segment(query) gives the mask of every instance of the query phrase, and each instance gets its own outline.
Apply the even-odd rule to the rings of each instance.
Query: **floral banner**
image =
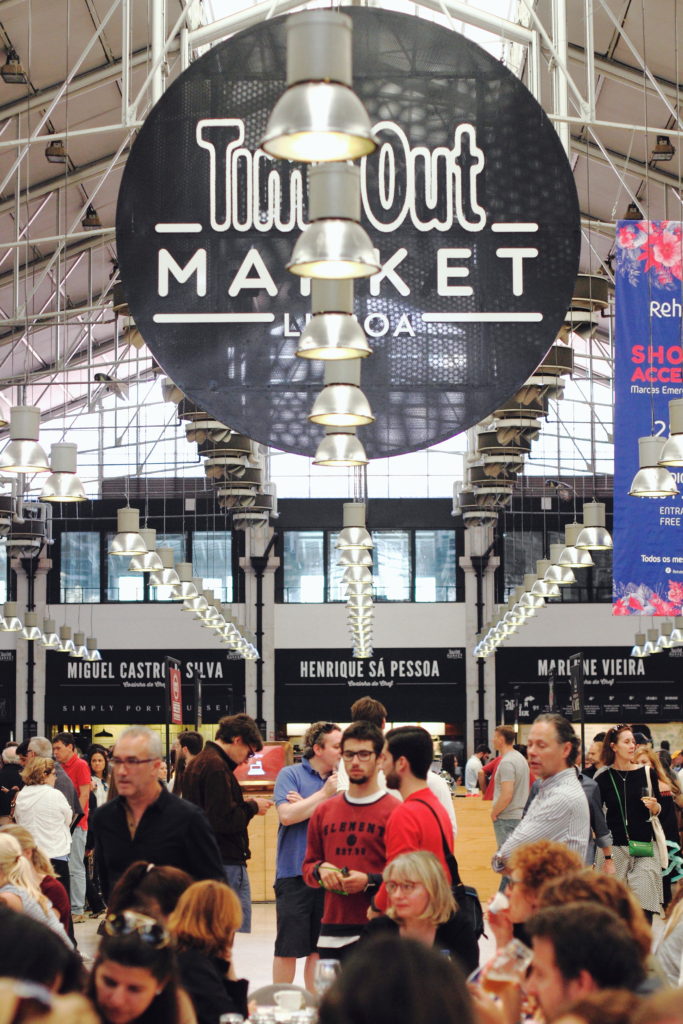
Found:
[[[681,336],[682,297],[683,235],[681,222],[620,221],[617,228],[615,380],[615,429],[613,613],[623,615],[683,615],[683,500],[680,494],[673,498],[657,499],[631,497],[628,492],[638,468],[638,437],[654,434],[667,436],[669,427],[668,401],[683,397],[683,352]],[[680,486],[683,471],[674,469],[673,474]]]

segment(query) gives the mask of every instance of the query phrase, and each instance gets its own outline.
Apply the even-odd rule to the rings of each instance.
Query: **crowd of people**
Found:
[[[251,930],[249,823],[256,816],[275,812],[279,821],[274,882],[276,921],[272,975],[275,989],[293,987],[297,961],[303,961],[302,1007],[322,997],[316,1011],[321,1024],[382,1024],[399,1013],[417,1024],[520,1024],[523,1020],[545,1024],[683,1024],[683,862],[680,856],[681,785],[667,749],[658,752],[628,725],[617,725],[595,740],[583,759],[573,726],[559,714],[539,715],[520,749],[510,725],[496,727],[492,750],[481,745],[464,766],[465,793],[488,795],[496,850],[492,865],[501,883],[486,912],[487,939],[481,940],[471,891],[466,898],[453,850],[457,827],[451,788],[458,765],[436,774],[432,736],[416,724],[386,730],[387,710],[379,701],[365,696],[352,705],[349,726],[317,721],[305,732],[301,760],[280,770],[271,800],[247,795],[234,771],[264,747],[261,733],[249,715],[223,717],[211,742],[192,730],[180,734],[169,780],[158,734],[143,726],[124,729],[111,751],[97,745],[80,754],[69,732],[6,746],[0,771],[0,1024],[37,1020],[94,1024],[218,1024],[224,1014],[231,1024],[260,1012],[247,978],[238,976],[233,950],[237,933]],[[99,943],[92,963],[80,956],[74,926],[99,917]],[[660,919],[658,943],[653,942],[652,922]]]

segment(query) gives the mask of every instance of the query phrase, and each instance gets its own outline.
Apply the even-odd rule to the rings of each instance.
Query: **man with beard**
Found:
[[[341,742],[342,756],[349,778],[349,789],[326,800],[316,808],[309,822],[306,853],[302,869],[304,881],[311,887],[321,887],[326,891],[318,948],[319,957],[343,960],[357,943],[364,929],[372,896],[379,889],[386,860],[385,831],[390,816],[398,807],[397,801],[378,785],[377,774],[384,741],[381,731],[372,723],[361,721],[352,724],[343,732]]]
[[[387,864],[403,853],[421,850],[432,852],[442,864],[447,882],[451,882],[450,872],[445,858],[444,841],[451,854],[453,849],[453,836],[450,819],[442,804],[429,788],[427,778],[433,755],[432,737],[424,728],[417,726],[403,726],[387,731],[382,759],[387,786],[400,792],[403,802],[398,805],[387,826],[386,841]],[[385,911],[387,902],[383,885],[374,901],[376,908]]]

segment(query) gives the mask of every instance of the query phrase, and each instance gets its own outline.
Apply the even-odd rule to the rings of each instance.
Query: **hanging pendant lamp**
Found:
[[[658,641],[659,633],[656,628],[647,629],[647,639],[644,650],[646,655],[649,655],[661,653],[661,648]]]
[[[74,503],[87,500],[83,485],[77,474],[77,444],[62,442],[51,445],[50,466],[52,472],[45,482],[41,494],[41,501]]]
[[[161,568],[151,572],[149,576],[149,587],[155,587],[168,586],[172,587],[176,586],[180,583],[180,579],[174,565],[174,553],[172,548],[168,547],[158,547],[156,551],[161,562]]]
[[[565,526],[565,544],[560,554],[556,563],[559,566],[574,569],[580,569],[593,567],[594,563],[587,549],[578,549],[576,546],[576,541],[583,528],[581,524],[574,522]]]
[[[367,465],[369,461],[362,444],[357,438],[353,427],[334,427],[325,431],[325,436],[319,444],[313,461],[314,465],[334,467],[359,466]]]
[[[654,436],[646,436],[638,439],[639,455],[639,469],[632,482],[628,493],[632,496],[643,498],[652,498],[675,497],[678,492],[676,481],[672,474],[663,466],[658,465],[666,442],[663,438]]]
[[[647,656],[647,653],[645,649],[646,637],[644,633],[637,633],[634,638],[635,642],[630,654],[631,657],[642,658]]]
[[[84,660],[88,662],[97,662],[102,661],[102,656],[97,645],[97,639],[94,637],[88,637],[86,643],[87,652],[85,656]]]
[[[117,510],[117,532],[111,543],[108,554],[124,557],[128,557],[147,553],[147,547],[140,533],[138,509],[128,506]]]
[[[11,473],[38,473],[51,472],[46,453],[38,442],[40,422],[40,409],[35,406],[16,406],[11,408],[10,419],[10,441],[0,454],[0,471]]]
[[[549,581],[545,579],[545,574],[551,565],[550,559],[542,559],[536,561],[537,578],[531,589],[531,593],[536,596],[541,596],[546,600],[550,598],[555,598],[560,596],[560,590],[558,584],[554,581]]]
[[[366,357],[372,353],[364,333],[353,313],[354,296],[352,280],[315,280],[311,281],[311,301],[312,317],[300,335],[296,356],[301,357],[328,360]]]
[[[381,268],[375,249],[366,231],[360,224],[361,207],[360,198],[360,170],[352,164],[343,163],[315,164],[309,171],[309,223],[295,244],[287,268],[291,273],[308,278],[327,279],[348,279],[368,277],[378,273]]]
[[[19,633],[19,638],[25,640],[38,641],[42,639],[42,633],[38,625],[38,617],[37,612],[27,611],[24,616],[24,623],[23,627]]]
[[[60,627],[59,632],[60,641],[58,650],[62,653],[70,654],[76,649],[72,637],[72,631],[70,627],[64,625]]]
[[[546,571],[543,579],[547,582],[555,583],[560,586],[571,585],[576,583],[576,579],[571,568],[560,566],[558,561],[562,554],[565,546],[562,544],[551,544],[549,552],[551,564]]]
[[[676,616],[674,620],[674,627],[670,638],[674,647],[683,646],[683,616]]]
[[[59,645],[59,638],[56,632],[55,620],[46,618],[43,620],[42,637],[42,645],[47,648],[57,648]]]
[[[156,529],[144,528],[140,530],[140,535],[147,548],[146,552],[143,554],[134,555],[129,564],[128,569],[129,572],[154,572],[163,570],[163,564],[159,555],[156,549]]]
[[[178,562],[175,566],[179,579],[179,583],[172,586],[172,595],[174,600],[187,600],[198,596],[199,590],[193,581],[191,563],[185,562]]]
[[[85,633],[78,631],[73,635],[73,650],[69,651],[69,657],[84,659],[87,655],[87,648],[85,645]]]
[[[365,517],[366,507],[364,503],[358,502],[348,502],[343,504],[343,527],[336,539],[335,547],[341,550],[357,548],[364,549],[370,549],[374,547],[372,538],[365,526]]]
[[[659,457],[659,466],[683,466],[683,399],[674,399],[669,402],[669,425],[670,433],[668,438],[665,442]]]
[[[373,564],[373,557],[371,552],[367,549],[353,548],[355,549],[344,549],[338,552],[337,565],[342,566],[362,566],[371,567]]]
[[[290,17],[286,21],[287,44],[287,89],[277,102],[269,118],[260,146],[268,154],[280,159],[308,162],[335,161],[359,158],[374,151],[377,145],[366,110],[352,89],[352,22],[348,16],[337,11],[305,11]]]
[[[23,624],[18,615],[18,603],[13,601],[7,601],[3,607],[3,623],[0,624],[0,631],[5,632],[18,632],[23,628]]]
[[[591,550],[610,550],[614,547],[610,533],[606,530],[605,504],[594,500],[583,505],[583,527],[574,544],[578,549]]]
[[[355,427],[373,422],[375,418],[366,397],[360,387],[360,360],[345,360],[325,363],[324,372],[324,387],[316,399],[308,419],[312,422],[335,427]]]

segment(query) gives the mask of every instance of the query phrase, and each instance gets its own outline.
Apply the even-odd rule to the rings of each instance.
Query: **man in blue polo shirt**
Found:
[[[283,768],[277,776],[274,792],[274,798],[279,818],[275,885],[277,929],[273,967],[273,983],[291,983],[294,979],[297,958],[306,957],[304,976],[306,988],[312,991],[319,933],[324,901],[324,889],[315,890],[306,885],[301,874],[307,845],[308,820],[320,803],[336,794],[338,782],[336,771],[341,755],[341,730],[337,724],[316,721],[305,733],[302,763]]]

